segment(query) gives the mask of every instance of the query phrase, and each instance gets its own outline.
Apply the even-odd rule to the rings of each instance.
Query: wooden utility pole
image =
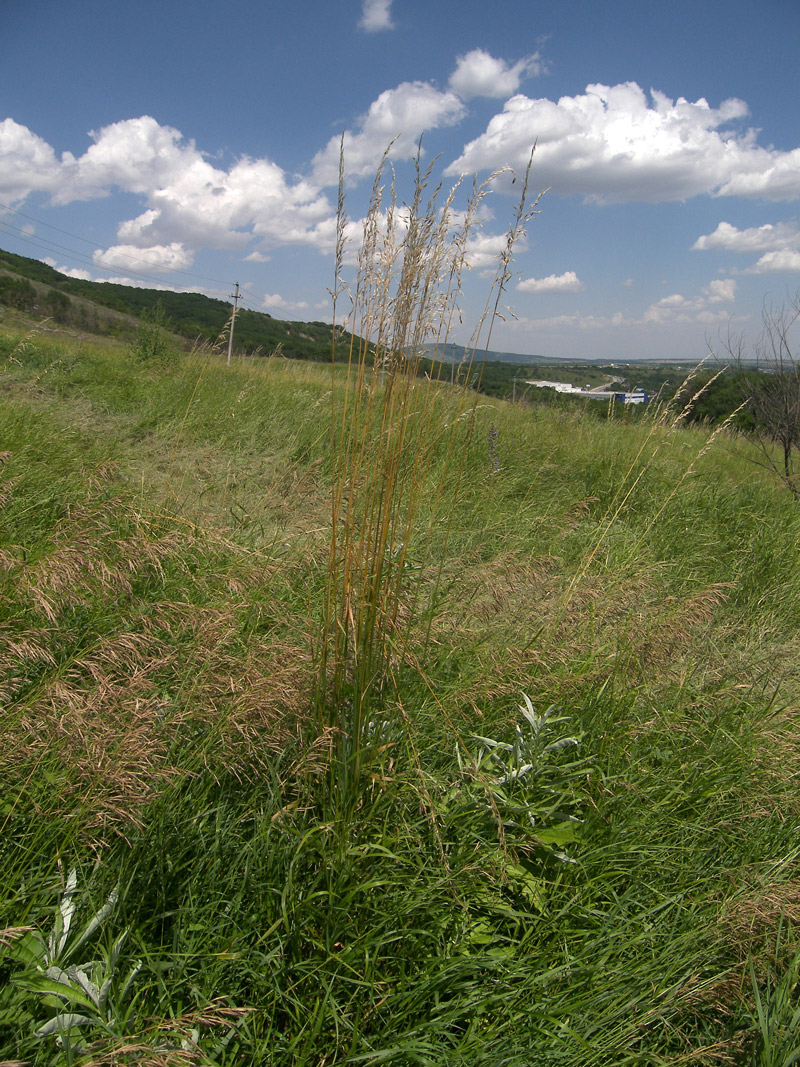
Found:
[[[227,360],[227,365],[231,366],[232,351],[234,331],[234,326],[239,297],[239,283],[235,282],[235,293],[230,295],[233,302],[233,307],[230,326]]]

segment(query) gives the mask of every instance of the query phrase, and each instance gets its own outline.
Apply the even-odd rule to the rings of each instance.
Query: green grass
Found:
[[[314,706],[318,628],[325,601],[333,463],[328,429],[345,371],[272,359],[224,368],[224,358],[183,357],[171,367],[138,366],[123,348],[38,338],[2,338],[0,386],[0,616],[0,927],[10,930],[0,951],[0,1057],[32,1063],[366,1064],[441,1065],[788,1064],[800,1045],[796,1021],[798,882],[797,630],[800,577],[797,503],[747,462],[745,442],[699,429],[519,406],[482,398],[469,418],[459,390],[441,389],[431,415],[440,442],[422,474],[398,610],[407,624],[388,659],[389,686],[370,704],[356,801],[341,805],[335,730],[320,729]],[[49,937],[73,866],[78,908],[57,966],[111,976],[107,1000],[61,1049],[35,1029],[63,1012],[68,998],[39,989],[23,926]],[[432,499],[447,469],[445,428],[454,426],[462,481],[445,479],[435,519]],[[554,704],[565,719],[534,735],[520,708],[525,693],[539,716]],[[85,944],[71,948],[117,885],[120,898]],[[497,741],[507,768],[488,758]]]

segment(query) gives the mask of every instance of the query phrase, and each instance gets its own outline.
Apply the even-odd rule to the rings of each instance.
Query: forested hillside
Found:
[[[189,342],[215,342],[224,331],[231,313],[231,303],[208,297],[200,293],[183,293],[71,278],[41,262],[0,250],[0,304],[52,318],[55,322],[113,336],[127,336],[135,331],[137,317],[160,306],[174,331]],[[288,358],[322,360],[330,359],[332,327],[322,322],[298,322],[278,320],[266,313],[243,308],[236,314],[235,347],[236,352],[269,354],[278,349]]]
[[[136,336],[141,316],[162,310],[164,324],[188,345],[227,343],[226,331],[232,304],[197,293],[176,292],[71,278],[39,261],[0,250],[0,305],[64,326],[130,341]],[[541,356],[521,357],[512,353],[477,352],[468,381],[485,395],[568,409],[587,401],[563,396],[529,385],[532,379],[564,380],[593,387],[614,381],[627,388],[642,387],[654,396],[670,397],[692,369],[692,362],[625,364],[554,360]],[[278,320],[266,313],[240,307],[236,317],[234,351],[238,355],[270,355],[275,353],[294,359],[328,362],[331,357],[332,327],[327,323]],[[687,414],[687,421],[721,421],[742,401],[752,387],[752,370],[729,368],[702,395]],[[448,343],[440,360],[420,359],[419,372],[465,380],[470,354],[464,347]],[[699,380],[709,382],[722,367],[719,363],[704,369]],[[349,335],[344,335],[338,347],[340,358],[347,357]],[[595,405],[593,414],[602,419],[606,413],[602,405]],[[737,418],[744,429],[750,426],[745,412]],[[433,346],[426,346],[426,357],[436,354]]]

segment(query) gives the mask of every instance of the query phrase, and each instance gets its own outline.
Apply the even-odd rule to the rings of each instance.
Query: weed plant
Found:
[[[159,303],[153,311],[142,312],[136,338],[131,349],[133,357],[144,363],[163,365],[174,362],[178,353],[177,341],[170,333],[170,325],[162,307]]]

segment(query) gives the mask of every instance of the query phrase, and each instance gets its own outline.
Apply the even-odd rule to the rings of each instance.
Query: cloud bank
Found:
[[[132,270],[133,260],[153,270],[185,269],[193,260],[192,250],[203,247],[243,249],[255,237],[264,248],[291,244],[329,247],[335,230],[332,205],[317,185],[300,178],[290,178],[280,167],[266,159],[241,158],[225,171],[211,164],[192,142],[185,140],[177,129],[161,125],[148,115],[112,124],[90,135],[94,142],[79,158],[66,151],[59,160],[45,142],[9,118],[0,125],[0,200],[14,206],[35,192],[48,193],[55,205],[107,196],[114,191],[136,194],[146,202],[144,212],[118,225],[119,244],[94,256],[98,267]]]
[[[592,202],[668,202],[706,195],[779,201],[800,198],[800,149],[782,151],[759,145],[757,132],[744,125],[749,110],[742,100],[730,99],[713,108],[706,100],[671,99],[654,89],[647,95],[635,82],[588,86],[584,93],[552,100],[520,94],[521,81],[544,72],[538,52],[515,61],[500,59],[479,48],[458,57],[445,90],[427,81],[406,81],[381,93],[344,134],[345,168],[351,184],[371,178],[388,145],[391,160],[413,159],[421,137],[432,130],[458,127],[469,116],[466,100],[508,97],[480,135],[463,146],[444,171],[452,177],[509,166],[525,169],[532,143],[537,142],[532,181],[561,195],[578,194]],[[329,252],[335,240],[335,206],[331,192],[338,182],[340,138],[335,136],[312,157],[304,175],[291,175],[270,159],[243,156],[224,168],[176,129],[146,115],[116,122],[90,134],[91,142],[82,154],[57,153],[39,135],[10,118],[0,123],[0,203],[17,206],[34,194],[46,194],[56,205],[108,196],[118,191],[140,197],[141,211],[118,225],[116,245],[95,255],[97,267],[126,270],[136,261],[154,272],[187,269],[199,248],[236,249],[253,261],[265,261],[276,247],[303,246]],[[742,230],[721,221],[716,230],[698,238],[693,248],[759,256],[742,274],[800,271],[800,229],[795,223],[780,222]],[[563,274],[523,280],[517,290],[534,293],[578,292],[583,285],[573,270]],[[471,238],[469,255],[471,266],[482,270],[494,264],[503,237],[482,231]],[[366,0],[363,17],[375,31],[392,26],[389,0]],[[661,302],[654,306],[656,316],[680,305]],[[358,224],[349,224],[354,243],[358,240]]]
[[[729,310],[719,308],[718,305],[732,303],[735,299],[737,285],[735,279],[718,279],[709,283],[698,297],[688,298],[680,294],[673,294],[663,298],[649,307],[643,317],[643,322],[658,324],[668,322],[686,323],[693,322],[709,325],[726,321],[730,316]]]
[[[718,250],[744,254],[763,253],[756,263],[745,269],[745,274],[759,274],[793,272],[800,272],[800,229],[795,223],[783,222],[740,230],[731,224],[722,221],[713,233],[701,236],[692,246],[693,250]]]
[[[768,224],[743,230],[723,221],[713,233],[699,237],[692,247],[695,250],[717,249],[745,253],[750,253],[800,248],[800,229],[793,223]]]
[[[729,98],[713,109],[703,97],[692,104],[682,97],[674,100],[652,89],[649,98],[634,81],[614,86],[589,85],[584,94],[563,97],[556,101],[517,94],[506,101],[502,111],[491,119],[484,133],[470,142],[447,170],[451,174],[490,170],[509,164],[523,170],[533,144],[537,145],[534,167],[536,181],[559,195],[579,194],[597,202],[676,201],[704,194],[746,196],[776,200],[800,198],[800,148],[787,153],[757,146],[755,130],[739,131],[736,124],[749,114],[745,102]]]

